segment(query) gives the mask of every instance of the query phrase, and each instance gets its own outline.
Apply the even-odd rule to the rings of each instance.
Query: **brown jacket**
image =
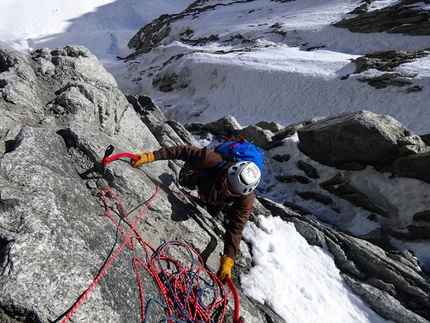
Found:
[[[254,201],[254,191],[249,194],[234,200],[230,210],[230,218],[226,229],[224,245],[224,254],[234,260],[236,259],[240,242],[242,237],[242,233],[245,226],[251,213]],[[207,148],[201,148],[186,146],[175,146],[171,147],[165,147],[153,152],[156,160],[180,159],[191,164],[193,169],[201,171],[206,171],[212,169],[221,163],[223,160],[221,156]],[[226,201],[219,198],[215,200],[213,192],[218,186],[221,180],[226,173],[231,163],[227,163],[215,174],[208,177],[201,177],[197,184],[200,195],[204,196],[206,203],[224,205]]]

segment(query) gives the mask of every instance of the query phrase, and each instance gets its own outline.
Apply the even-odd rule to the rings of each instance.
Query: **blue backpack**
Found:
[[[256,164],[259,168],[262,173],[263,170],[264,156],[260,149],[254,144],[250,142],[245,140],[243,136],[240,136],[238,140],[233,138],[229,138],[225,141],[218,145],[213,147],[212,149],[223,156],[224,161],[219,164],[214,168],[207,171],[200,171],[200,175],[206,177],[211,176],[217,172],[220,168],[228,162],[233,162],[250,161]]]
[[[217,146],[214,147],[214,151],[222,154],[226,162],[233,162],[250,161],[256,164],[259,168],[262,173],[263,170],[264,156],[261,150],[254,144],[250,142],[245,140],[243,136],[242,136],[237,140],[230,138],[225,141]]]

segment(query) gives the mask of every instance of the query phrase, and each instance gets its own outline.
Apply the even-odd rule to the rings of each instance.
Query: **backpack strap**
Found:
[[[215,175],[227,162],[228,161],[224,160],[216,166],[211,169],[204,171],[199,171],[200,175],[203,177],[207,177]]]

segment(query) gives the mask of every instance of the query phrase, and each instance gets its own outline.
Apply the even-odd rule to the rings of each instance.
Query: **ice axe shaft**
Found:
[[[240,315],[240,305],[239,296],[236,288],[233,282],[228,275],[227,277],[225,278],[228,285],[233,294],[235,307],[233,323],[244,323],[243,319]]]

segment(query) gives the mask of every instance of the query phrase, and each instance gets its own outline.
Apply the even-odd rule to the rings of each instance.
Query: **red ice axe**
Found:
[[[135,161],[136,161],[140,158],[134,154],[127,152],[123,152],[113,155],[112,154],[114,150],[114,146],[110,145],[109,145],[106,150],[105,153],[103,160],[103,167],[104,167],[109,163],[120,158],[125,157],[129,158]]]

